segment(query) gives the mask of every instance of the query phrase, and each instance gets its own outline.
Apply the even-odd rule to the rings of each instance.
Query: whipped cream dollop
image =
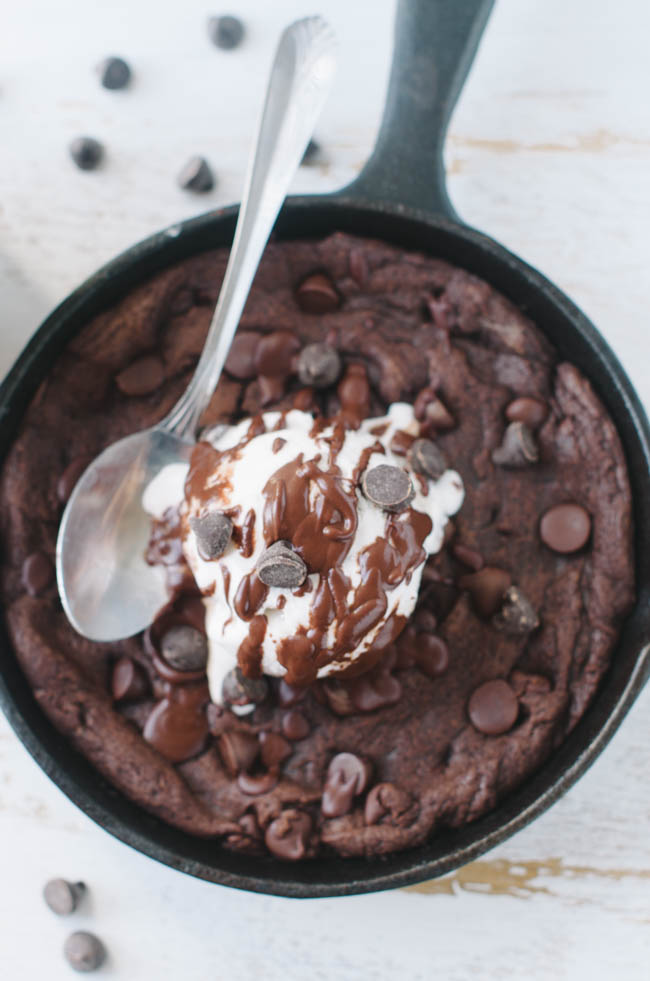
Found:
[[[143,506],[151,516],[161,522],[178,513],[183,556],[203,597],[209,651],[208,678],[212,700],[221,703],[223,679],[238,664],[251,678],[263,674],[285,678],[290,684],[302,684],[355,667],[359,671],[368,668],[401,631],[415,606],[425,560],[441,549],[447,521],[462,506],[464,491],[460,476],[448,469],[435,479],[414,472],[407,463],[406,448],[421,432],[411,404],[395,403],[385,417],[368,419],[349,429],[341,419],[322,420],[300,410],[268,413],[230,427],[219,426],[203,434],[189,463],[165,467],[144,491]],[[407,471],[415,492],[402,511],[388,511],[364,495],[362,476],[381,464]],[[266,586],[258,576],[258,561],[275,541],[287,541],[306,565],[307,577],[298,588]],[[190,521],[214,510],[227,514],[233,523],[233,536],[220,557],[208,560],[201,552]]]

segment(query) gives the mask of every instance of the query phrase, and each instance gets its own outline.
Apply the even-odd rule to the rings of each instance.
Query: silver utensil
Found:
[[[251,157],[231,253],[203,352],[188,388],[174,408],[158,425],[127,437],[107,448],[83,473],[69,500],[60,525],[56,554],[57,582],[64,610],[76,630],[94,641],[111,641],[132,635],[145,628],[168,598],[162,568],[148,565],[144,558],[152,521],[142,508],[142,492],[164,466],[189,460],[198,422],[215,389],[257,269],[262,253],[326,98],[335,70],[335,35],[321,17],[311,17],[294,22],[281,35],[271,72],[255,147]]]

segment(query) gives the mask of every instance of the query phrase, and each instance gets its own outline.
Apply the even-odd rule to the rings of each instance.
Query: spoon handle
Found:
[[[183,439],[192,440],[199,420],[218,382],[258,266],[276,219],[325,101],[334,74],[336,41],[332,30],[321,17],[309,17],[295,22],[285,29],[280,39],[271,72],[255,146],[249,162],[245,186],[233,243],[221,290],[203,350],[194,375],[184,394],[159,427]]]

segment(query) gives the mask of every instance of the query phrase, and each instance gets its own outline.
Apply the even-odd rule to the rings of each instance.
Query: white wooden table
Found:
[[[650,978],[649,690],[645,691],[605,754],[571,792],[542,818],[487,856],[448,878],[411,890],[345,899],[299,902],[245,894],[186,878],[130,850],[93,825],[44,776],[0,719],[0,977],[57,981],[72,976],[59,951],[68,930],[88,926],[104,937],[112,956],[100,976],[140,981],[151,979],[304,980],[443,978],[447,981]],[[274,41],[285,22],[313,11],[301,0],[240,0],[232,5],[250,25],[246,46],[230,54],[219,53],[205,39],[204,20],[214,9],[197,0],[168,5],[142,0],[6,3],[0,35],[0,369],[4,372],[44,315],[97,266],[139,238],[175,220],[239,198],[244,161]],[[450,131],[447,152],[451,196],[460,214],[532,262],[569,293],[600,326],[649,406],[650,115],[648,109],[650,7],[642,1],[499,0]],[[393,0],[321,0],[320,6],[342,37],[338,84],[319,129],[328,161],[299,175],[295,189],[324,192],[353,178],[372,144],[382,105],[390,51]],[[92,886],[91,902],[71,921],[58,920],[43,907],[38,894],[46,877],[84,877]],[[220,175],[218,189],[201,199],[180,191],[173,182],[187,155],[205,152]],[[131,92],[109,93],[97,86],[91,67],[109,52],[125,55],[138,74]],[[80,174],[67,160],[67,142],[80,132],[106,141],[109,156],[102,172]]]

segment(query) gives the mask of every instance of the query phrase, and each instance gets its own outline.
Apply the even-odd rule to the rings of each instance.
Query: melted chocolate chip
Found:
[[[128,396],[142,396],[150,394],[157,390],[165,379],[165,372],[162,360],[154,355],[148,355],[134,361],[114,377],[116,384],[122,393]]]
[[[241,772],[249,770],[257,758],[260,747],[255,734],[238,731],[229,731],[222,734],[218,740],[218,747],[219,753],[228,772],[233,776]]]
[[[246,773],[240,773],[237,779],[237,783],[241,791],[248,796],[257,796],[265,794],[269,792],[277,785],[278,777],[276,773],[267,772],[265,773],[253,775]]]
[[[203,157],[198,155],[190,158],[182,168],[177,177],[177,183],[181,188],[199,193],[203,193],[211,191],[215,184],[215,179],[214,174],[207,160]]]
[[[264,701],[268,694],[268,684],[264,678],[252,679],[245,676],[238,666],[225,676],[222,688],[222,697],[227,704],[237,706],[243,706],[251,703],[258,704]]]
[[[461,577],[459,581],[460,588],[467,590],[470,594],[475,611],[482,617],[488,618],[494,615],[501,606],[505,592],[510,585],[511,581],[510,574],[504,570],[494,567],[486,566],[478,572]]]
[[[502,444],[492,452],[491,457],[494,464],[507,468],[517,469],[533,464],[539,460],[539,452],[532,431],[527,425],[520,421],[510,422],[504,433]]]
[[[341,361],[337,350],[329,345],[321,343],[315,343],[305,346],[299,356],[297,366],[299,379],[303,384],[317,388],[323,388],[333,384],[339,377],[341,370]]]
[[[408,452],[407,458],[410,465],[415,471],[436,480],[447,470],[447,459],[433,441],[425,439],[415,439]]]
[[[284,713],[282,720],[282,730],[286,738],[292,741],[298,741],[307,737],[311,730],[310,724],[304,715],[298,710],[293,709]]]
[[[92,933],[85,931],[76,931],[66,939],[63,950],[66,960],[75,971],[82,973],[89,973],[99,968],[103,963],[106,957],[106,951],[101,941]]]
[[[61,475],[57,484],[57,496],[60,503],[65,504],[71,495],[74,488],[80,477],[87,467],[92,461],[92,457],[88,455],[84,455],[75,458],[70,462]]]
[[[132,73],[128,64],[124,59],[114,56],[110,56],[103,60],[98,66],[97,70],[101,85],[105,88],[111,90],[117,90],[125,88],[130,82]]]
[[[512,728],[518,716],[519,706],[517,698],[513,690],[505,680],[493,680],[478,687],[471,696],[468,705],[468,712],[471,722],[477,730],[487,735],[500,735]]]
[[[521,422],[533,430],[537,429],[544,421],[548,415],[549,409],[548,405],[541,400],[531,397],[519,397],[511,402],[506,409],[506,418],[511,422]]]
[[[379,507],[392,512],[398,512],[406,508],[414,496],[414,490],[413,485],[407,473],[398,467],[385,464],[381,464],[364,473],[361,481],[363,492],[367,499]]]
[[[269,547],[260,557],[257,564],[257,573],[259,578],[266,586],[293,589],[299,587],[304,582],[307,575],[307,568],[303,560],[292,548],[289,542],[279,541]]]
[[[387,823],[398,827],[405,826],[410,823],[407,816],[412,804],[412,800],[409,794],[390,782],[384,782],[377,785],[370,790],[366,799],[364,818],[367,825],[373,825],[381,823]]]
[[[552,550],[562,554],[569,554],[582,548],[588,540],[591,533],[591,517],[585,508],[573,502],[568,502],[556,506],[546,511],[541,520],[539,530],[542,541]]]
[[[203,670],[207,663],[208,652],[207,639],[205,635],[194,627],[182,624],[173,626],[165,632],[160,642],[161,655],[175,670],[193,672]]]
[[[429,633],[417,635],[416,662],[419,669],[429,677],[434,678],[438,677],[446,672],[449,662],[449,654],[447,645],[441,637]]]
[[[335,311],[340,305],[340,297],[330,279],[324,273],[316,273],[306,278],[298,287],[296,297],[299,306],[304,312],[314,314],[322,314]]]
[[[399,681],[389,674],[379,672],[362,676],[350,684],[350,697],[355,708],[361,712],[370,712],[396,703],[400,699],[402,692],[402,687]]]
[[[166,697],[159,701],[147,719],[143,731],[143,737],[171,762],[180,763],[200,753],[204,746],[208,731],[205,707],[209,700],[207,685],[185,685],[173,687]]]
[[[233,524],[230,518],[222,512],[216,511],[211,511],[199,517],[191,517],[189,521],[190,526],[196,537],[198,550],[202,558],[209,561],[217,558],[223,554],[232,536]]]
[[[302,701],[305,697],[307,693],[307,688],[295,686],[289,684],[283,679],[279,682],[277,694],[280,705],[287,708],[295,705]]]
[[[334,714],[343,717],[354,714],[356,710],[349,685],[333,679],[328,679],[322,683],[322,690],[326,697],[329,707]]]
[[[247,380],[255,376],[255,351],[261,337],[259,333],[251,331],[238,331],[233,340],[224,366],[226,371],[235,378],[239,380]]]
[[[69,148],[70,156],[79,169],[86,170],[92,170],[97,168],[101,162],[104,156],[104,147],[99,141],[91,137],[77,137],[70,143]]]
[[[135,700],[146,696],[150,689],[149,681],[143,668],[126,655],[117,660],[113,666],[111,677],[111,692],[115,700]]]
[[[22,582],[27,592],[32,596],[36,596],[43,592],[54,580],[54,567],[48,556],[44,552],[38,551],[29,555],[24,561],[22,568]]]
[[[256,373],[267,379],[285,379],[291,372],[293,359],[299,350],[300,344],[295,334],[286,330],[278,330],[262,336],[255,349],[254,361]]]
[[[277,818],[270,823],[265,834],[265,843],[271,853],[284,860],[300,860],[307,855],[312,829],[312,820],[308,814],[297,809],[287,809]]]
[[[43,890],[44,901],[51,911],[60,916],[69,915],[76,910],[86,890],[86,885],[82,882],[73,883],[61,878],[56,878],[47,882]]]
[[[518,587],[512,586],[505,591],[502,608],[492,618],[493,625],[498,629],[506,633],[515,635],[528,633],[536,629],[539,625],[539,618],[531,603]]]
[[[286,759],[292,754],[292,748],[290,743],[282,736],[275,732],[265,732],[260,733],[259,740],[261,748],[261,754],[262,762],[266,768],[270,770],[275,769]]]
[[[370,764],[350,752],[344,752],[336,755],[331,761],[328,768],[326,781],[322,797],[322,813],[327,818],[340,817],[350,811],[355,797],[361,794],[368,785],[371,771]]]

